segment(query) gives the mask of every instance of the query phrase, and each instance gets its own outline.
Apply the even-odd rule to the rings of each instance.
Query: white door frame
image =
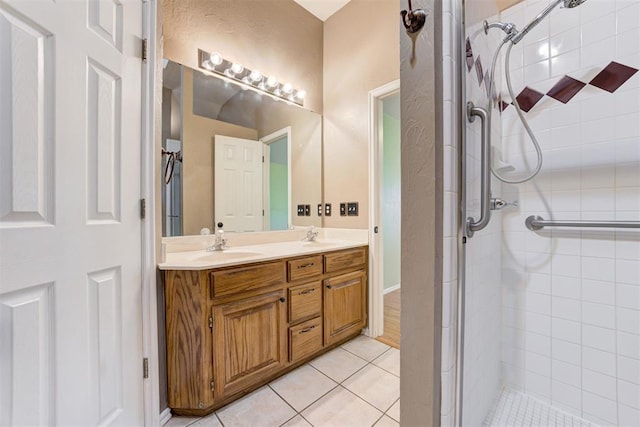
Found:
[[[369,218],[369,322],[367,334],[374,338],[384,333],[384,292],[383,240],[382,233],[374,233],[374,227],[381,227],[382,213],[382,204],[379,196],[382,185],[383,136],[382,131],[382,99],[399,92],[400,88],[400,80],[395,80],[368,92],[369,121],[368,145],[369,157],[369,199],[370,203]]]
[[[287,168],[288,178],[287,182],[288,206],[288,210],[287,228],[292,227],[292,161],[291,157],[292,153],[291,130],[291,126],[289,126],[272,133],[259,139],[264,144],[265,148],[264,153],[266,153],[266,146],[286,135],[287,137]],[[265,154],[265,158],[263,164],[263,206],[265,213],[263,219],[263,230],[269,231],[270,218],[269,209],[270,196],[269,191],[269,167],[267,167],[267,158]]]
[[[147,39],[147,58],[142,67],[142,131],[141,154],[141,193],[146,205],[146,217],[142,222],[142,255],[142,321],[143,357],[148,360],[148,378],[143,380],[144,424],[148,427],[160,426],[158,347],[158,327],[156,285],[156,219],[155,198],[156,156],[155,143],[156,135],[155,126],[157,113],[159,113],[160,103],[156,103],[157,72],[158,53],[162,47],[158,45],[158,0],[143,0],[143,37]]]

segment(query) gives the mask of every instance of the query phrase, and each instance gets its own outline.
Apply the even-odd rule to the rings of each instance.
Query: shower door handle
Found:
[[[466,237],[473,237],[474,233],[485,228],[489,223],[491,212],[491,197],[490,164],[490,140],[489,117],[487,110],[483,108],[474,106],[473,102],[468,102],[467,107],[467,117],[470,122],[474,122],[476,117],[481,118],[481,212],[480,217],[476,222],[473,217],[466,218]]]

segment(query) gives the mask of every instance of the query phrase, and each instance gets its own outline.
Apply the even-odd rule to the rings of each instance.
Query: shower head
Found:
[[[542,11],[528,24],[511,39],[512,44],[516,44],[530,31],[538,24],[556,7],[561,4],[567,8],[573,8],[579,6],[587,0],[555,0],[546,8]]]
[[[587,0],[564,0],[564,7],[569,8],[573,8],[578,6],[585,2]]]

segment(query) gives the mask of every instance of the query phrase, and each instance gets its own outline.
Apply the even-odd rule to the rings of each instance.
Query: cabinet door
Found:
[[[213,344],[216,400],[242,390],[264,379],[280,369],[286,364],[287,358],[286,333],[286,301],[283,290],[213,307]]]
[[[324,280],[323,292],[324,298],[324,345],[330,345],[358,332],[366,325],[366,273],[362,271],[357,271]]]

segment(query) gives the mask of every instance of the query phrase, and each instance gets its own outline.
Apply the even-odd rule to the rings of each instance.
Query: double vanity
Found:
[[[231,248],[220,251],[206,251],[211,236],[183,238],[165,238],[163,258],[159,268],[163,271],[165,288],[168,389],[168,404],[174,413],[185,415],[205,415],[263,385],[275,378],[359,334],[367,322],[367,288],[368,252],[366,230],[322,231],[320,237],[313,241],[300,241],[306,230],[293,230],[284,232],[252,233],[249,238],[239,234],[231,237]]]

